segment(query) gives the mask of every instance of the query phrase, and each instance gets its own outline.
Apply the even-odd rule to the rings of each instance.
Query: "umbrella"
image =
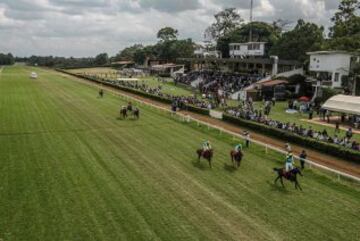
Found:
[[[310,98],[305,96],[303,96],[298,99],[298,100],[302,102],[309,102],[310,100]]]

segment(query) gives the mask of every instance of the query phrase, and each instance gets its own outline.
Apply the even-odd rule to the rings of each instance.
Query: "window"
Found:
[[[258,43],[253,43],[248,45],[248,50],[260,50],[260,44]]]
[[[340,74],[339,73],[335,73],[334,82],[338,82],[339,80]]]

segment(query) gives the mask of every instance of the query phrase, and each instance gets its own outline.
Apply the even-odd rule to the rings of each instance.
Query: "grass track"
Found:
[[[246,157],[240,170],[234,173],[228,165],[228,155],[232,142],[224,135],[220,136],[213,132],[178,122],[165,114],[143,107],[141,121],[122,121],[117,119],[117,113],[120,105],[124,104],[120,98],[108,95],[103,99],[97,99],[97,90],[70,80],[54,72],[37,69],[40,79],[31,81],[28,77],[32,68],[16,67],[6,67],[0,77],[0,161],[0,239],[7,240],[360,240],[360,190],[355,185],[335,182],[325,175],[310,171],[305,172],[306,177],[301,180],[305,192],[295,192],[289,184],[287,191],[275,186],[271,183],[274,177],[271,168],[280,164],[276,161],[283,158],[273,151],[266,156],[261,147],[253,146],[246,153]],[[205,163],[198,164],[193,153],[203,139],[210,139],[216,148],[214,168],[210,171]]]

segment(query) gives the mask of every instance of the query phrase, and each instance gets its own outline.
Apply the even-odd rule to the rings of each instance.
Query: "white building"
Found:
[[[221,51],[213,50],[208,49],[210,48],[204,47],[203,45],[197,44],[195,48],[194,55],[198,58],[222,58],[222,56]]]
[[[261,57],[265,55],[265,47],[266,43],[264,42],[249,42],[247,43],[230,43],[229,46],[230,51],[229,54],[231,58],[237,58],[256,57]]]
[[[343,80],[349,76],[350,70],[353,58],[356,54],[344,51],[318,51],[316,52],[311,52],[307,53],[310,57],[310,61],[309,70],[314,76],[315,74],[316,79],[320,80],[322,85],[334,88],[341,88]]]

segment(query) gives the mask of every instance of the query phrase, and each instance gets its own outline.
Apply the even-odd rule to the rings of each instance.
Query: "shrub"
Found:
[[[231,115],[224,114],[223,119],[225,121],[234,124],[246,127],[255,131],[287,141],[314,149],[318,151],[322,152],[342,158],[360,164],[360,152],[359,152],[346,148],[333,144],[318,141],[311,138],[305,137],[300,136],[277,128],[275,128],[259,123],[238,118],[230,116]]]

